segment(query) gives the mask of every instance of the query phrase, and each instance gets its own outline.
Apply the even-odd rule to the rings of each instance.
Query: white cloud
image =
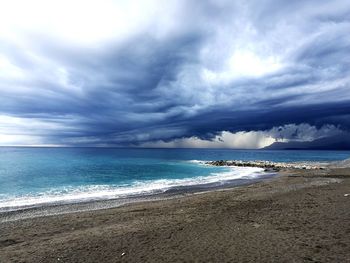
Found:
[[[290,124],[279,127],[275,127],[269,130],[263,131],[254,131],[244,132],[244,131],[233,133],[228,131],[224,131],[210,140],[201,139],[197,137],[181,138],[169,141],[164,141],[160,140],[153,142],[149,142],[141,144],[140,147],[161,148],[222,148],[245,149],[257,149],[266,147],[277,141],[310,141],[324,137],[333,136],[342,133],[342,130],[333,125],[325,125],[320,128],[303,123],[299,125],[294,124]]]
[[[267,135],[263,132],[259,131],[241,132],[233,133],[227,131],[223,131],[220,135],[215,136],[212,140],[206,140],[195,137],[177,139],[167,142],[163,141],[149,142],[141,144],[141,147],[178,148],[226,148],[249,149],[253,149],[262,148],[267,146],[275,142],[275,139]]]
[[[248,77],[261,77],[268,74],[276,72],[283,67],[276,57],[271,56],[267,57],[259,56],[253,52],[246,50],[236,50],[233,55],[231,55],[227,61],[224,70],[220,71],[213,71],[206,68],[202,69],[202,77],[204,81],[213,84],[226,84],[232,81],[237,78]]]
[[[76,0],[72,1],[66,0],[54,0],[50,1],[40,0],[32,0],[28,1],[14,0],[10,1],[0,0],[0,32],[2,37],[7,37],[19,41],[23,41],[27,34],[42,35],[59,39],[72,44],[81,45],[93,45],[125,40],[126,38],[144,31],[148,31],[153,34],[162,37],[174,28],[181,1],[167,1],[167,9],[157,0],[151,0],[143,1],[135,0],[121,1],[106,0],[102,2],[97,0]]]
[[[13,64],[11,62],[6,56],[0,54],[0,79],[19,79],[23,77],[23,74],[22,69]]]
[[[38,119],[14,117],[10,116],[0,115],[0,146],[58,146],[55,144],[47,143],[46,136],[53,134],[57,134],[63,131],[67,132],[70,131],[74,131],[74,128],[70,127],[66,124],[58,123],[52,120],[42,120]]]

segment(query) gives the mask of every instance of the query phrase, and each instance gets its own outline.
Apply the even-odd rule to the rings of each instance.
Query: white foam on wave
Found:
[[[212,166],[208,164],[207,165],[207,161],[201,160],[188,160],[184,162],[195,164],[197,165],[208,166]]]
[[[208,176],[201,176],[178,179],[162,179],[146,181],[136,181],[129,185],[92,185],[76,187],[67,187],[44,192],[39,194],[11,198],[0,200],[0,210],[13,210],[21,208],[53,203],[65,203],[80,202],[94,200],[103,200],[129,197],[137,195],[143,195],[161,193],[173,188],[187,186],[204,185],[214,183],[225,183],[225,182],[237,179],[253,179],[264,173],[262,168],[244,167],[234,167],[230,168],[227,168],[227,171],[218,173],[212,173]]]
[[[205,162],[206,161],[198,160],[190,160],[186,161],[186,162],[198,164],[204,164]]]

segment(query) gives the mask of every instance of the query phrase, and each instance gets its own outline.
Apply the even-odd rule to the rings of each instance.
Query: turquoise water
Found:
[[[212,184],[218,185],[234,181],[255,179],[265,175],[261,168],[238,168],[212,167],[203,165],[195,160],[216,160],[221,159],[230,160],[234,159],[247,160],[264,160],[289,162],[296,161],[329,161],[346,159],[350,157],[350,152],[342,151],[276,151],[209,149],[117,149],[95,148],[34,148],[0,147],[0,210],[5,209],[49,203],[64,202],[76,202],[84,200],[117,198],[122,197],[160,193],[176,187]]]

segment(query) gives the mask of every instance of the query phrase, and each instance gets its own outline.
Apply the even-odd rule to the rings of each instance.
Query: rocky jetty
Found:
[[[219,160],[215,161],[209,161],[204,163],[208,165],[219,166],[226,166],[255,167],[264,168],[268,171],[269,170],[278,171],[282,169],[303,169],[312,170],[321,169],[325,169],[328,164],[322,163],[306,162],[288,163],[282,162],[260,161],[261,160],[253,161],[230,160]]]

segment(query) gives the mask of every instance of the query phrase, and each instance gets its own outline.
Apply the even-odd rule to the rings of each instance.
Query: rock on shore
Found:
[[[260,160],[252,161],[230,160],[219,160],[215,161],[209,161],[204,164],[216,166],[232,166],[255,167],[264,168],[268,170],[272,170],[277,171],[283,169],[309,169],[307,170],[316,169],[325,169],[328,164],[329,163],[320,163],[308,162],[288,163],[280,162],[262,161]]]

